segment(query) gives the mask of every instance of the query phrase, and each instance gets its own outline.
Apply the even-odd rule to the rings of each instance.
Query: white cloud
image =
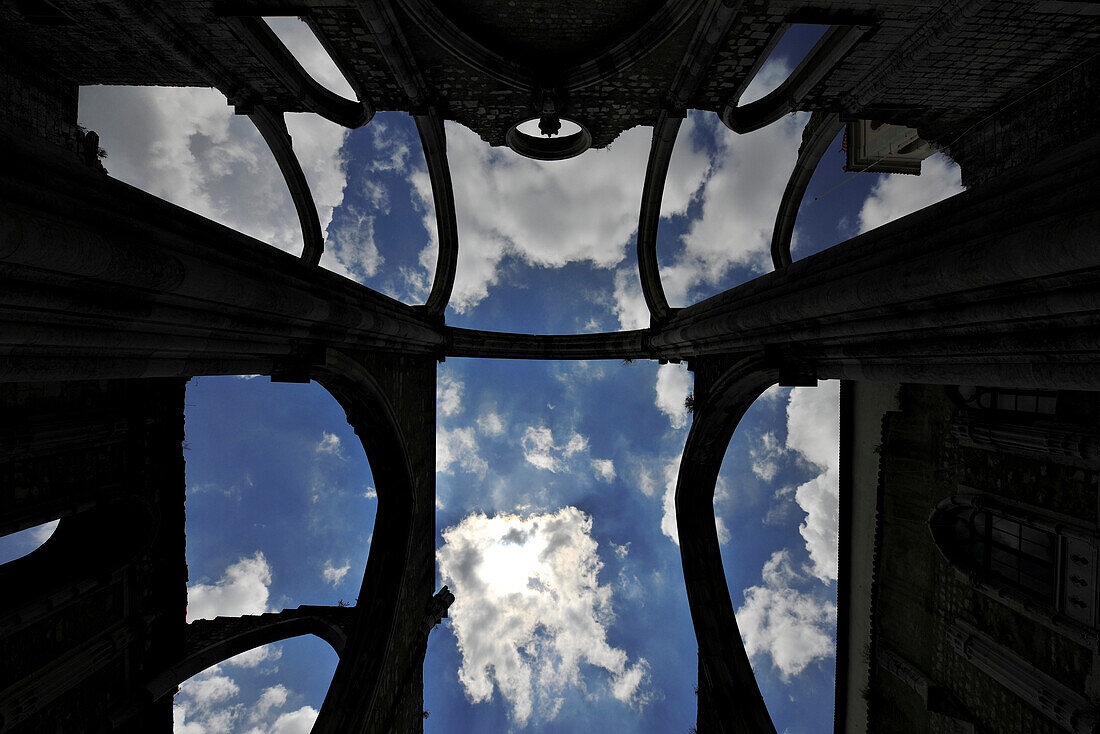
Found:
[[[455,124],[447,123],[448,155],[452,172],[461,248],[451,305],[462,314],[478,304],[498,282],[501,262],[510,257],[529,265],[555,269],[573,262],[587,262],[598,268],[612,268],[623,260],[637,223],[640,194],[652,133],[651,128],[636,128],[623,133],[609,149],[590,151],[575,159],[546,163],[527,160],[505,148],[489,148],[474,132]],[[662,215],[685,211],[707,168],[706,156],[694,149],[690,142],[693,120],[688,120],[678,142],[662,202]],[[435,266],[438,243],[429,177],[422,167],[410,177],[424,212],[423,221],[431,239],[420,255],[421,270],[409,276],[417,291],[412,298],[423,297]]]
[[[671,426],[678,429],[687,426],[689,418],[684,402],[692,388],[692,378],[684,364],[676,364],[668,363],[658,367],[656,382],[656,405],[659,410],[667,415]]]
[[[799,452],[821,471],[817,476],[796,488],[795,501],[808,514],[800,527],[813,567],[813,574],[825,582],[836,579],[838,571],[839,456],[839,381],[825,381],[815,388],[796,388],[792,390],[787,410],[788,435],[787,444],[788,448]]]
[[[878,179],[863,204],[859,216],[859,230],[863,232],[877,227],[923,208],[962,191],[960,167],[943,154],[937,154],[925,160],[922,165],[922,173],[918,176],[903,174],[888,174]]]
[[[375,238],[375,217],[362,211],[353,204],[342,208],[340,219],[334,224],[330,224],[321,263],[323,267],[353,279],[364,279],[375,275],[386,260],[379,252]]]
[[[378,120],[370,122],[369,128],[376,153],[376,157],[371,164],[371,171],[404,171],[407,167],[411,148],[408,140],[403,133]],[[449,159],[453,160],[449,154]]]
[[[665,489],[662,499],[662,506],[663,512],[660,526],[662,533],[679,546],[677,522],[675,507],[675,493],[681,457],[677,456],[667,464],[664,471]]]
[[[198,675],[187,681],[180,687],[198,706],[207,707],[213,704],[220,703],[239,694],[239,686],[227,676],[220,674],[216,666],[206,671],[206,675]]]
[[[591,519],[575,507],[566,507],[552,514],[490,517],[474,513],[442,533],[445,542],[438,555],[440,574],[457,596],[449,612],[462,656],[459,678],[467,695],[474,703],[491,700],[495,688],[510,703],[513,721],[524,726],[534,714],[545,721],[556,717],[570,690],[588,691],[580,671],[582,662],[609,673],[608,691],[615,699],[639,708],[647,702],[648,663],[640,658],[630,665],[626,653],[607,644],[607,632],[613,617],[610,587],[599,583],[598,576],[602,567],[596,542],[591,536]]]
[[[463,383],[446,374],[440,374],[437,381],[436,394],[437,405],[440,412],[445,416],[453,416],[461,410],[461,400],[464,388]]]
[[[586,450],[588,446],[587,438],[574,431],[565,445],[556,445],[551,428],[544,426],[537,427],[528,426],[521,441],[526,461],[538,468],[556,473],[566,469],[567,460],[579,453]]]
[[[269,730],[270,734],[310,734],[318,716],[319,711],[309,706],[305,706],[295,711],[282,714],[277,718]]]
[[[226,660],[224,664],[230,666],[250,669],[259,667],[263,663],[273,663],[282,658],[282,650],[280,646],[273,644],[269,644],[239,654]]]
[[[279,683],[265,688],[250,706],[238,700],[241,688],[216,665],[200,673],[183,683],[173,705],[173,731],[177,734],[228,734],[233,731],[248,734],[308,734],[319,712],[308,705],[289,713],[280,711],[295,694]]]
[[[337,435],[327,432],[323,432],[321,441],[319,441],[314,451],[320,454],[329,454],[341,459],[345,458],[342,449],[341,440]]]
[[[258,551],[250,557],[244,557],[227,568],[221,579],[212,584],[195,584],[187,588],[187,621],[203,618],[211,619],[217,616],[237,616],[245,614],[258,614],[267,611],[267,602],[272,575],[270,567],[263,553]]]
[[[620,328],[626,330],[642,329],[650,327],[650,313],[641,288],[637,271],[631,268],[622,268],[617,270],[614,275],[614,283],[612,311],[619,321]]]
[[[83,125],[98,132],[109,155],[105,163],[112,176],[284,250],[299,255],[302,247],[301,228],[285,182],[267,145],[247,117],[235,115],[219,91],[202,88],[92,86],[81,88],[79,119]],[[312,114],[289,114],[285,117],[295,150],[312,191],[323,231],[330,225],[333,209],[343,201],[347,165],[341,151],[347,130]],[[322,264],[342,274],[349,275],[338,241],[327,249]]]
[[[325,562],[322,571],[323,580],[336,588],[343,580],[350,569],[350,563],[346,563],[342,566],[337,567],[333,563],[331,559]]]
[[[686,305],[698,299],[698,289],[719,284],[734,266],[742,266],[760,272],[770,267],[770,236],[782,194],[795,162],[807,113],[791,114],[764,128],[745,135],[730,134],[713,115],[691,115],[681,131],[666,187],[684,207],[696,196],[701,202],[700,214],[681,238],[682,250],[662,260],[661,275],[663,288],[671,305]],[[623,268],[615,273],[612,309],[624,330],[648,327],[649,317],[635,271]],[[783,61],[769,61],[755,78],[745,96],[780,83],[790,71]],[[713,140],[713,156],[692,149],[691,163],[676,171],[677,159],[690,147],[687,140],[695,133]]]
[[[754,474],[768,483],[773,480],[778,470],[778,461],[784,451],[773,432],[766,432],[759,440],[756,445],[750,448],[751,467]]]
[[[449,430],[441,427],[437,429],[436,444],[436,471],[444,473],[453,473],[456,466],[466,472],[483,476],[488,468],[487,462],[481,458],[473,428],[460,428]]]
[[[609,459],[593,459],[591,463],[594,471],[599,480],[610,483],[615,479],[616,473],[613,461]]]
[[[657,482],[654,478],[651,468],[647,466],[647,462],[636,460],[632,463],[632,468],[634,475],[634,479],[639,489],[645,496],[650,497],[655,496],[658,489]]]
[[[570,389],[576,389],[579,385],[604,379],[607,375],[606,363],[592,360],[578,360],[556,364],[553,369],[554,378]]]
[[[832,602],[794,588],[793,584],[802,577],[791,568],[789,551],[781,550],[773,554],[762,569],[763,585],[750,587],[744,590],[745,603],[735,614],[749,655],[754,661],[768,655],[784,680],[800,673],[813,661],[834,655],[833,635],[836,623],[836,607]]]
[[[287,688],[280,684],[266,688],[262,693],[253,710],[251,717],[254,720],[263,718],[274,709],[280,708],[286,703],[289,692]]]
[[[174,700],[173,710],[174,730],[175,734],[219,734],[232,731],[233,725],[242,712],[242,705],[238,703],[229,703],[230,699],[236,698],[240,690],[236,682],[222,673],[220,667],[215,665],[184,682]]]
[[[32,541],[36,547],[41,545],[49,539],[59,525],[59,519],[57,519],[32,528],[30,533]]]
[[[492,411],[488,411],[481,414],[477,420],[477,425],[480,432],[485,435],[490,436],[499,436],[503,434],[505,429],[504,423],[500,415]]]

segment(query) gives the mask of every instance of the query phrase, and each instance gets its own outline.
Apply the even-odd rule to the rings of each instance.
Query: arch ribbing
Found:
[[[149,701],[156,701],[175,692],[180,684],[203,670],[249,650],[298,636],[315,635],[330,645],[339,655],[343,651],[354,612],[353,607],[303,606],[274,613],[195,620],[188,625],[186,652],[179,661],[157,675],[144,686]]]
[[[391,3],[387,0],[363,0],[357,4],[357,10],[373,34],[374,41],[402,90],[414,108],[428,105],[430,95],[428,86],[417,66],[415,58],[397,20]]]
[[[303,171],[292,147],[292,142],[282,113],[276,112],[263,105],[259,105],[248,111],[248,116],[262,136],[273,154],[286,182],[301,225],[304,246],[301,258],[310,265],[318,265],[323,252],[324,242],[316,206]]]
[[[692,101],[706,72],[740,9],[740,2],[728,6],[719,0],[711,0],[704,10],[666,96],[671,107],[661,112],[655,125],[644,185],[639,217],[637,249],[639,273],[643,294],[650,312],[651,320],[658,323],[665,320],[676,311],[669,306],[661,281],[656,250],[657,233],[664,187],[677,135],[687,107]]]
[[[238,37],[257,57],[274,77],[281,81],[306,110],[348,128],[360,127],[372,118],[374,112],[369,103],[347,99],[324,87],[305,71],[298,61],[266,23],[261,18],[246,16],[227,16],[222,19]]]
[[[445,129],[442,118],[434,107],[426,113],[413,115],[422,144],[432,189],[437,227],[438,251],[436,269],[431,290],[424,306],[425,311],[431,316],[442,316],[449,301],[456,275],[459,243],[453,186],[447,158]]]
[[[637,257],[642,291],[653,321],[659,322],[668,318],[672,312],[662,286],[656,250],[657,234],[665,182],[678,131],[683,118],[662,112],[654,130],[643,190],[637,237]]]
[[[677,527],[689,606],[699,648],[701,700],[709,701],[720,731],[726,734],[757,734],[775,731],[739,633],[723,567],[714,514],[714,493],[723,457],[737,424],[754,401],[779,378],[778,368],[770,365],[761,357],[745,358],[726,370],[711,386],[696,390],[693,419],[680,466],[675,495]]]
[[[844,126],[837,113],[819,115],[815,113],[806,126],[794,169],[783,193],[773,230],[771,242],[771,252],[774,268],[779,271],[792,263],[790,251],[793,230],[800,206],[810,181],[831,142]]]
[[[720,115],[722,122],[730,129],[738,133],[747,133],[772,123],[794,110],[808,92],[824,79],[869,29],[865,26],[833,26],[828,30],[789,76],[775,89],[760,99],[742,106],[738,106],[739,95],[732,98],[726,105]]]
[[[531,91],[535,88],[534,73],[524,66],[490,49],[462,29],[434,3],[427,0],[395,0],[401,9],[417,23],[419,27],[450,53],[473,68],[507,87],[523,91]]]
[[[621,72],[648,55],[682,25],[703,4],[703,0],[667,0],[632,32],[595,56],[568,69],[563,75],[563,87],[572,90],[579,90],[605,80]],[[712,0],[710,5],[721,4]]]

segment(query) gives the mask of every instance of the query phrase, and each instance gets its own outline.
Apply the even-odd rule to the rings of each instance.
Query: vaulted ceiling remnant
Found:
[[[89,473],[103,498],[123,496],[158,521],[125,549],[141,575],[163,570],[182,585],[182,499],[163,488],[182,481],[182,388],[186,378],[211,374],[267,374],[276,379],[317,380],[336,396],[362,440],[378,483],[379,519],[358,607],[348,611],[304,611],[298,616],[339,619],[342,656],[316,731],[416,731],[421,726],[422,666],[427,631],[446,609],[446,595],[434,593],[434,361],[443,357],[688,360],[700,376],[694,425],[676,492],[681,531],[700,531],[681,551],[701,660],[699,728],[722,732],[766,731],[771,721],[743,652],[713,537],[713,494],[719,460],[744,408],[771,383],[802,385],[833,379],[1100,389],[1100,320],[1099,95],[1079,93],[1096,87],[1098,23],[1090,4],[921,0],[891,4],[781,0],[644,0],[497,2],[413,0],[209,0],[153,4],[132,0],[28,0],[0,5],[0,137],[5,153],[0,190],[0,408],[29,419],[19,427],[0,426],[0,468],[28,464],[43,479],[57,471],[47,459],[93,415],[120,401],[129,410],[120,425],[130,453],[96,458],[66,443],[70,460],[111,465],[128,479],[124,489]],[[641,124],[655,131],[638,214],[639,277],[652,320],[650,328],[609,334],[529,335],[452,328],[445,321],[460,246],[444,123],[464,124],[492,146],[509,145],[509,132],[533,119],[551,141],[559,124],[572,119],[585,135],[558,149],[511,135],[513,149],[540,159],[582,154]],[[303,224],[307,251],[298,259],[112,179],[96,166],[96,139],[75,124],[78,87],[92,84],[216,87],[239,112],[251,116],[274,151]],[[322,246],[317,214],[282,120],[290,112],[313,112],[347,127],[366,126],[377,111],[405,111],[417,120],[434,196],[440,244],[436,277],[425,305],[407,305],[317,268]],[[692,109],[715,114],[735,133],[747,133],[794,111],[815,112],[772,238],[777,271],[683,309],[670,308],[660,281],[656,236],[664,183],[682,118]],[[0,728],[13,731],[70,716],[85,704],[96,721],[110,721],[124,703],[127,726],[170,726],[162,704],[135,696],[189,656],[179,596],[160,588],[72,644],[73,666],[41,659],[32,623],[60,619],[88,594],[133,590],[112,571],[3,596],[0,633],[20,651],[0,689]],[[799,203],[822,152],[844,123],[862,119],[907,127],[960,162],[971,191],[792,263],[789,244]],[[314,82],[260,18],[283,15],[302,17],[356,92],[356,100],[336,95]],[[741,96],[785,31],[798,23],[830,28],[783,85],[756,102],[740,105]],[[0,521],[35,514],[33,498],[1,495]],[[62,518],[90,499],[84,486],[48,506]],[[85,694],[125,657],[130,677]],[[63,519],[56,548],[67,542],[81,525]],[[166,476],[137,472],[150,455]],[[24,563],[9,578],[27,578],[38,569]]]

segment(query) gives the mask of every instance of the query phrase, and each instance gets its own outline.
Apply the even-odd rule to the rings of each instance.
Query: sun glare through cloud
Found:
[[[440,576],[457,596],[450,613],[462,658],[459,679],[467,696],[475,703],[491,700],[495,690],[509,703],[512,720],[517,724],[556,719],[564,704],[587,696],[610,697],[628,707],[644,707],[653,694],[647,685],[649,663],[643,658],[630,659],[626,652],[609,644],[608,637],[613,620],[613,588],[598,579],[603,565],[592,532],[592,519],[573,506],[555,512],[525,516],[472,514],[443,532],[444,543],[438,554]]]

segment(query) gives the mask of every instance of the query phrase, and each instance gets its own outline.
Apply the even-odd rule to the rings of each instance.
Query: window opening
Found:
[[[960,386],[957,390],[962,402],[968,407],[981,410],[995,410],[1044,415],[1055,415],[1058,407],[1058,392],[1049,390],[1017,390],[977,386]]]
[[[986,500],[977,495],[957,495],[944,501],[932,516],[930,523],[935,541],[946,558],[980,589],[1032,616],[1036,614],[1058,627],[1065,627],[1057,618],[1063,615],[1086,627],[1095,628],[1097,603],[1097,566],[1100,535],[1026,513],[1016,513],[1009,507],[989,506]]]
[[[56,519],[39,525],[12,533],[0,537],[0,565],[25,557],[42,547],[53,535],[60,521]]]
[[[294,17],[265,17],[261,18],[286,47],[302,67],[313,79],[333,93],[352,99],[357,98],[354,90],[332,57],[308,24]]]

